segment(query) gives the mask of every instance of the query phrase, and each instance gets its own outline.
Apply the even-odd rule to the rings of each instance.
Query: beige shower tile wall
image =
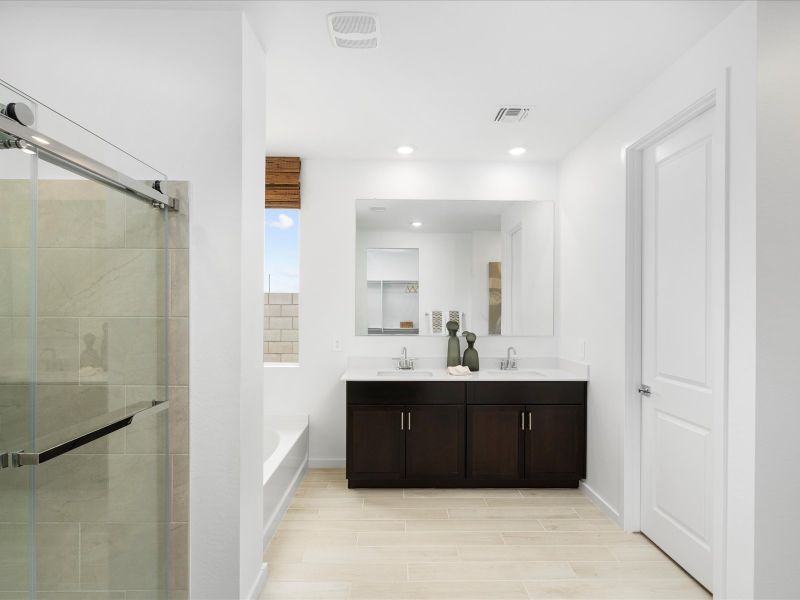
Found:
[[[168,586],[183,596],[188,585],[188,246],[188,184],[170,183],[167,192],[181,199],[181,211],[167,216],[145,203],[92,182],[80,180],[39,181],[37,210],[36,317],[36,428],[39,436],[150,405],[169,396],[171,409],[38,467],[36,496],[39,568],[37,575],[39,590],[71,592],[78,597],[160,597],[156,590]],[[3,181],[0,185],[0,446],[27,444],[31,396],[31,307],[30,193],[29,182]],[[20,560],[8,558],[26,545],[24,530],[28,517],[27,468],[4,472],[0,495],[0,593],[24,590],[27,574],[24,552]],[[164,572],[167,548],[171,554],[170,573]],[[160,542],[168,533],[169,545]]]
[[[189,228],[190,208],[188,182],[173,182],[166,185],[165,191],[180,202],[180,212],[169,214],[167,225],[169,244],[169,279],[167,308],[169,313],[168,348],[168,395],[170,402],[168,417],[170,464],[170,499],[169,514],[170,568],[168,576],[172,599],[188,598],[189,542],[189,299]],[[126,600],[145,599],[145,595],[129,591],[126,596]]]
[[[264,362],[276,363],[274,362],[295,363],[299,362],[299,294],[287,293],[264,293],[265,316],[264,331]]]

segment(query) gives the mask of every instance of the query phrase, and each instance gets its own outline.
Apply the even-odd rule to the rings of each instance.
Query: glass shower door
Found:
[[[0,598],[26,599],[30,597],[34,570],[34,479],[29,471],[11,468],[11,451],[29,446],[33,435],[34,362],[33,357],[34,307],[31,290],[33,267],[33,195],[35,189],[31,156],[21,152],[0,151]],[[10,591],[15,595],[3,595]]]
[[[166,401],[167,357],[165,211],[101,183],[76,177],[69,172],[40,160],[38,164],[36,249],[37,382],[35,400],[37,453],[119,423],[124,426],[36,467],[36,510],[39,590],[76,590],[76,598],[99,592],[125,592],[130,599],[135,592],[148,598],[164,598],[166,586],[168,503],[167,412],[154,410]],[[136,422],[126,425],[129,415],[142,415]]]
[[[168,312],[168,241],[167,210],[98,180],[87,178],[48,157],[11,150],[0,152],[0,365],[0,454],[5,462],[0,470],[0,599],[42,598],[85,600],[160,600],[169,597],[170,467],[167,400],[169,327]]]

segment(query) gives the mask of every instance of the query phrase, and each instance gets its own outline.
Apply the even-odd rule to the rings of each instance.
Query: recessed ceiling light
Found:
[[[411,146],[407,145],[398,146],[396,150],[399,154],[406,155],[410,154],[414,152],[414,148]]]
[[[370,205],[369,210],[375,212],[385,212],[387,207],[383,206],[371,206]]]
[[[510,155],[515,156],[519,156],[525,153],[527,148],[519,146],[521,147],[514,147],[510,149],[508,151]]]
[[[418,228],[422,226],[422,222],[416,221],[410,223],[412,227]]]

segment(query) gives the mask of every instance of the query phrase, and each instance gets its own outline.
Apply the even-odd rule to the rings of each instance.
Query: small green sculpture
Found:
[[[474,346],[477,337],[473,332],[464,331],[463,335],[466,339],[468,346],[464,352],[462,365],[468,367],[473,372],[479,371],[479,358],[478,353]]]
[[[459,328],[459,322],[450,320],[446,324],[446,328],[449,334],[447,354],[447,366],[459,366],[461,363],[461,359],[460,342],[457,336],[457,332]]]

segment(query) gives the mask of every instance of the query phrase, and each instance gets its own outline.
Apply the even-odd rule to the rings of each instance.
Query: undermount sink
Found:
[[[487,373],[492,376],[512,378],[521,378],[526,379],[538,377],[545,377],[544,373],[540,371],[527,369],[520,369],[502,370],[496,369],[498,370],[488,370]]]
[[[377,374],[380,377],[432,377],[433,373],[430,371],[404,370],[394,369],[396,370],[390,370],[378,371]]]

